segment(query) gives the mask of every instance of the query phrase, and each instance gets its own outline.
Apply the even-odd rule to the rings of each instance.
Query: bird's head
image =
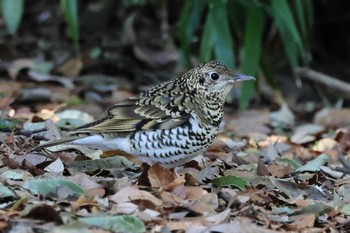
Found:
[[[255,78],[241,74],[236,74],[223,64],[217,61],[211,61],[204,63],[200,64],[189,71],[190,73],[186,79],[188,87],[190,91],[203,97],[203,98],[215,101],[220,101],[220,104],[223,104],[234,83],[242,81],[251,80],[255,80]]]

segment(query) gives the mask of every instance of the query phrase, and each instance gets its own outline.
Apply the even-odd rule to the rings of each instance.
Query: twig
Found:
[[[321,73],[306,67],[299,67],[295,69],[295,73],[296,73],[304,77],[309,79],[323,84],[331,88],[336,89],[347,94],[350,93],[350,83],[345,82],[328,75]]]

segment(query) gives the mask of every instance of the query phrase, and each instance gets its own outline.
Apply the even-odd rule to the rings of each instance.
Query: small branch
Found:
[[[300,67],[295,69],[295,73],[296,73],[304,77],[309,79],[323,84],[331,88],[336,89],[347,94],[350,93],[350,83],[345,82],[328,75],[315,71],[306,67]]]

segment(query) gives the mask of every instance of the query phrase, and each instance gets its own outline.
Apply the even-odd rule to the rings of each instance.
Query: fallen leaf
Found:
[[[290,225],[292,226],[296,229],[304,230],[306,229],[314,226],[316,218],[315,214],[311,213],[307,213],[309,214],[305,214],[297,216],[293,216],[293,218],[294,222]]]
[[[244,190],[248,185],[249,187],[249,183],[245,180],[239,177],[231,176],[224,176],[222,177],[217,178],[211,181],[214,185],[223,186],[233,186],[238,188],[239,189]]]
[[[328,162],[329,158],[327,154],[322,154],[320,155],[314,159],[310,161],[301,167],[295,170],[299,172],[303,172],[307,171],[312,172],[319,171],[321,167],[322,166]]]
[[[302,144],[311,142],[315,140],[317,135],[323,132],[324,131],[324,127],[318,124],[305,124],[295,128],[294,131],[293,135],[291,137],[291,142],[298,144]]]
[[[98,208],[98,203],[96,201],[94,197],[90,196],[81,195],[77,200],[71,203],[71,207],[73,211],[76,211],[83,207],[88,207],[97,206]]]
[[[146,230],[143,222],[138,218],[134,216],[130,215],[129,216],[125,215],[127,216],[109,216],[89,217],[79,218],[78,220],[81,222],[94,226],[98,227],[115,232],[123,232],[138,233],[142,233]]]
[[[266,166],[265,165],[264,161],[260,158],[258,159],[257,174],[259,176],[268,176],[269,174],[269,173]]]
[[[61,72],[66,76],[75,76],[79,74],[83,66],[81,58],[81,56],[76,56],[78,57],[74,57],[69,60],[60,67],[59,70]]]
[[[314,118],[314,122],[323,126],[326,128],[339,128],[343,127],[348,126],[350,125],[350,109],[336,109],[324,108],[315,114]]]
[[[253,225],[250,223],[244,223],[237,221],[233,221],[233,222],[216,225],[215,225],[211,227],[202,229],[203,230],[199,232],[206,232],[235,233],[274,233],[278,231],[276,231],[270,230],[263,227]],[[191,226],[186,232],[189,233],[197,233],[198,231],[193,231]]]
[[[295,116],[293,112],[291,111],[287,105],[288,104],[282,104],[281,108],[277,111],[273,112],[272,111],[269,115],[271,122],[271,124],[275,126],[290,127],[294,125],[295,123]]]
[[[49,165],[47,167],[46,166],[44,170],[50,173],[57,174],[62,174],[64,170],[64,165],[59,157],[58,159],[57,159]]]
[[[105,195],[105,191],[104,187],[100,184],[99,184],[91,177],[86,174],[82,173],[81,173],[74,176],[70,177],[70,179],[82,187],[85,191],[87,193],[93,196],[96,196],[101,197]]]
[[[68,180],[59,178],[54,178],[56,179],[32,179],[28,180],[23,184],[23,188],[28,189],[30,190],[32,194],[37,195],[41,195],[46,196],[50,194],[52,195],[52,194],[61,198],[66,198],[69,196],[79,196],[83,194],[84,190],[79,186],[73,182]]]
[[[163,190],[170,191],[174,187],[173,183],[176,182],[177,177],[176,173],[172,170],[167,169],[162,167],[158,164],[155,165],[150,167],[148,171],[148,178],[152,188],[162,188]],[[183,178],[181,183],[185,183]]]
[[[115,194],[108,198],[118,204],[133,201],[141,200],[148,201],[151,203],[156,206],[161,206],[163,202],[163,201],[157,198],[149,192],[141,190],[136,186],[128,186],[123,188]]]
[[[283,165],[279,164],[272,164],[267,167],[268,172],[270,173],[272,177],[280,178],[284,177],[292,172],[292,170],[290,166]]]

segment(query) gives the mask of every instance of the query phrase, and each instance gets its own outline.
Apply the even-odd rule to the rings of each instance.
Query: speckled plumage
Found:
[[[249,76],[235,74],[220,62],[212,61],[200,64],[187,72],[180,78],[160,84],[136,96],[123,100],[107,111],[106,117],[78,128],[69,132],[69,137],[53,141],[41,145],[35,149],[66,143],[83,145],[104,150],[122,150],[137,157],[144,162],[153,163],[159,163],[165,167],[174,167],[186,163],[209,147],[216,135],[223,116],[223,110],[225,99],[235,82],[254,79]]]

